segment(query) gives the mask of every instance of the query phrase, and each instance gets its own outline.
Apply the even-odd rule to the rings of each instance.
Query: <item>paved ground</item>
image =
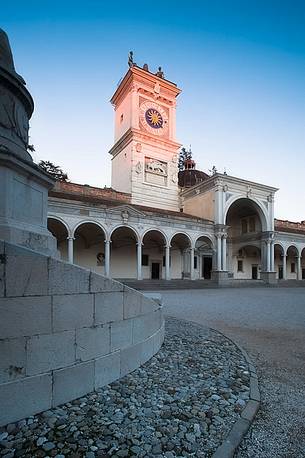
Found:
[[[174,316],[198,322],[221,331],[243,346],[252,358],[257,368],[262,396],[262,406],[253,426],[235,456],[241,458],[249,457],[254,458],[298,458],[305,457],[305,290],[301,288],[243,288],[241,289],[220,289],[185,291],[161,291],[165,305],[165,313]]]

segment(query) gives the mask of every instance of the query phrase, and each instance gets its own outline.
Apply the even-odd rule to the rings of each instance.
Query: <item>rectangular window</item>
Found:
[[[197,256],[194,256],[194,269],[197,269],[198,261],[197,260]]]
[[[248,229],[247,231],[247,221],[248,220],[244,219],[242,220],[241,221],[241,226],[242,234],[247,233]]]
[[[142,257],[142,266],[148,266],[149,264],[149,256],[145,254],[143,254]]]
[[[291,265],[291,273],[295,273],[296,271],[296,267],[294,262],[292,262]]]
[[[238,260],[237,271],[239,272],[243,272],[243,262],[242,260]]]
[[[255,217],[251,217],[249,220],[249,232],[255,232]]]

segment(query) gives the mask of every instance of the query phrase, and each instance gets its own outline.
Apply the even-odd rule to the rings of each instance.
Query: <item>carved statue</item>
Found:
[[[166,165],[158,161],[151,161],[146,164],[146,171],[153,173],[157,173],[159,174],[166,175]]]
[[[164,72],[162,70],[161,66],[159,66],[158,69],[157,73],[156,71],[156,76],[158,76],[160,78],[164,79]]]
[[[13,57],[8,38],[6,34],[3,29],[0,28],[0,66],[13,75],[21,82],[25,85],[25,82],[21,76],[16,73],[14,63]]]
[[[128,57],[128,65],[130,68],[134,66],[135,64],[133,60],[133,51],[130,51]]]

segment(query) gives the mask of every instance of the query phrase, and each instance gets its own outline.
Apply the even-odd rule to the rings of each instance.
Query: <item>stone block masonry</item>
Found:
[[[122,284],[84,269],[0,240],[0,422],[0,426],[15,421],[74,399],[102,386],[110,383],[140,366],[158,351],[163,342],[164,334],[164,323],[161,304]]]

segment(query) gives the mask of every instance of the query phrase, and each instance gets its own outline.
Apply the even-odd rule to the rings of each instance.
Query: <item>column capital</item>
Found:
[[[75,240],[75,237],[71,236],[69,236],[68,235],[67,240]]]

